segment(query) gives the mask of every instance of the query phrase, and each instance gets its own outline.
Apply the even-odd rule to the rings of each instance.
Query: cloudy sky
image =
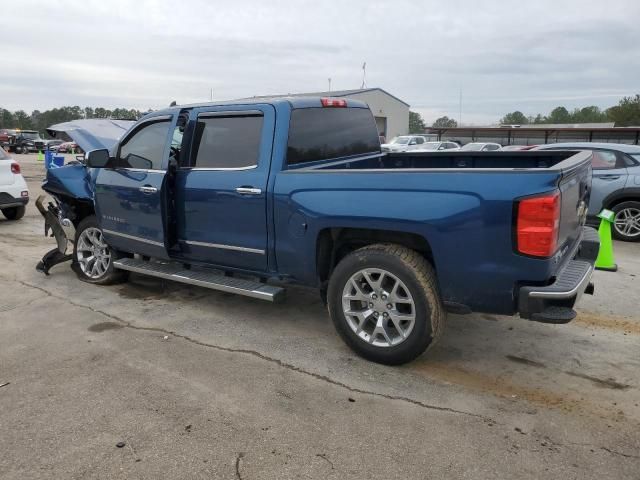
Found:
[[[47,1],[21,0],[2,3],[0,90],[0,107],[10,109],[41,110],[64,105],[123,107],[143,109],[164,107],[174,99],[181,103],[208,101],[212,88],[215,99],[230,99],[258,95],[326,90],[331,76],[333,89],[360,88],[363,62],[367,63],[366,82],[369,87],[379,86],[404,100],[431,122],[440,115],[459,116],[459,95],[462,90],[462,121],[466,124],[495,123],[503,114],[518,108],[527,114],[546,113],[558,104],[572,108],[585,105],[612,106],[622,96],[640,93],[640,0],[534,0],[523,2],[489,0],[441,1],[311,0],[226,0],[53,0]]]

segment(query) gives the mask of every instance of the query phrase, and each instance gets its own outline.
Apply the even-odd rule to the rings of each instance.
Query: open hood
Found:
[[[125,120],[95,119],[79,119],[54,125],[46,129],[48,134],[55,138],[58,133],[65,133],[85,152],[98,149],[108,149],[110,152],[112,148],[124,134],[136,122]]]

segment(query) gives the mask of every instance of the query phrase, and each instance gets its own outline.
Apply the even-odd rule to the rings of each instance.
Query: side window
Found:
[[[158,170],[162,169],[162,164],[170,123],[169,121],[158,121],[144,126],[127,139],[121,144],[117,162],[117,167],[122,168],[131,168],[153,170]]]
[[[199,116],[195,130],[194,147],[192,154],[195,161],[192,165],[196,168],[228,169],[239,168],[249,168],[257,166],[258,161],[263,121],[263,116],[258,115],[250,116],[217,116],[211,117]]]
[[[606,151],[600,151],[594,150],[593,153],[592,164],[592,168],[600,170],[603,169],[612,169],[616,168],[617,158],[616,154],[614,152]]]
[[[424,142],[424,138],[422,137],[416,137],[417,144],[423,144]]]
[[[453,143],[446,143],[446,147],[444,148],[449,149],[453,149],[457,147],[457,145]]]

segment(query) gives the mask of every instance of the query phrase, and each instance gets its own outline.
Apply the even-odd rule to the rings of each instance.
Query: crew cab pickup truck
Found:
[[[45,272],[54,264],[70,258],[77,275],[86,282],[106,284],[125,280],[128,271],[272,301],[280,300],[288,283],[319,289],[341,338],[360,355],[380,363],[397,364],[412,360],[434,344],[443,331],[447,312],[464,313],[475,311],[519,316],[539,322],[566,323],[575,317],[574,305],[583,292],[592,293],[591,275],[600,242],[594,230],[584,226],[591,182],[591,155],[589,151],[381,153],[375,121],[366,104],[350,99],[289,97],[175,107],[151,113],[136,123],[111,149],[87,150],[84,163],[50,170],[42,187],[56,200],[45,206],[41,197],[37,203],[58,241],[58,248],[47,254],[38,267]]]

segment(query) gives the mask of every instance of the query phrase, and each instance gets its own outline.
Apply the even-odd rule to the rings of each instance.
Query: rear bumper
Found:
[[[582,239],[574,256],[558,273],[553,283],[545,286],[524,286],[520,288],[518,298],[518,308],[520,316],[527,319],[548,323],[567,323],[575,318],[576,314],[573,308],[583,293],[593,294],[593,285],[591,281],[595,262],[599,248],[599,238],[595,229],[584,226]]]
[[[4,192],[0,192],[0,209],[9,208],[23,206],[27,205],[29,201],[29,197],[15,197],[8,193]]]

